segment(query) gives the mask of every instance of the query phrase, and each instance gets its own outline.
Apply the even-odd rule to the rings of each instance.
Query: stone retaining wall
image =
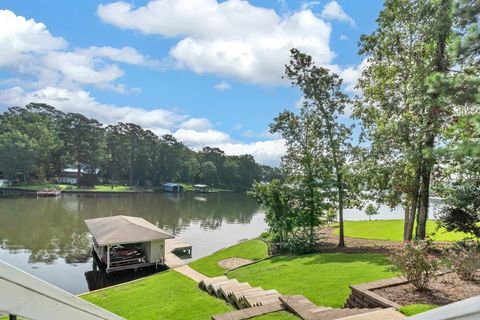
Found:
[[[398,277],[394,278],[376,281],[363,284],[355,285],[350,285],[351,292],[345,304],[346,308],[392,308],[399,309],[401,306],[398,304],[375,293],[374,290],[392,286],[402,285],[409,282],[405,278]]]

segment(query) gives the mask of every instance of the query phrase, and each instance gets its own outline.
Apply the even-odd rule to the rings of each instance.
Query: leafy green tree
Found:
[[[372,204],[368,204],[365,209],[365,214],[369,217],[369,221],[370,221],[372,216],[375,215],[379,214],[378,209],[377,207]]]
[[[201,173],[202,167],[198,160],[196,156],[193,155],[190,157],[185,161],[184,162],[183,166],[187,176],[190,182],[191,183],[195,182],[195,178]]]
[[[333,206],[338,210],[339,224],[339,246],[344,248],[343,210],[349,199],[349,170],[347,164],[347,158],[352,149],[350,142],[351,136],[351,129],[338,120],[344,114],[345,106],[349,101],[348,97],[341,91],[342,81],[336,74],[330,73],[328,69],[316,66],[311,57],[292,48],[290,64],[286,66],[286,77],[303,92],[304,102],[299,115],[286,110],[278,116],[271,128],[271,133],[279,133],[285,139],[287,147],[287,154],[281,162],[288,178],[294,177],[294,182],[300,184],[305,190],[305,210],[310,230],[310,238],[313,242],[315,228],[320,222],[319,217],[326,214],[325,209]]]
[[[364,138],[369,141],[370,147],[366,160],[370,177],[370,188],[380,190],[380,197],[376,200],[394,205],[405,199],[405,241],[412,238],[414,221],[417,220],[416,239],[424,239],[429,208],[430,183],[436,160],[435,153],[436,143],[443,129],[449,125],[454,111],[450,85],[446,79],[454,73],[452,69],[453,61],[447,47],[453,36],[452,0],[387,0],[377,20],[377,28],[370,36],[362,36],[360,53],[367,56],[367,64],[358,85],[363,91],[363,97],[360,103],[356,105],[355,115],[362,121]]]
[[[15,130],[0,134],[0,169],[8,178],[13,179],[20,173],[23,177],[23,181],[26,183],[30,174],[34,173],[36,168],[35,163],[40,153],[39,147],[35,140],[20,132]]]
[[[201,175],[204,180],[206,184],[212,184],[212,182],[216,182],[217,180],[218,174],[217,169],[215,165],[212,161],[207,161],[201,164]]]
[[[102,155],[100,154],[102,141],[104,132],[102,126],[97,120],[88,118],[78,113],[68,113],[62,120],[60,136],[64,143],[65,148],[68,153],[69,159],[77,165],[77,178],[80,183],[80,180],[82,167],[84,167],[87,171],[94,172],[98,166]]]
[[[271,183],[254,183],[252,190],[249,194],[265,209],[265,220],[269,227],[273,239],[281,244],[286,242],[296,225],[296,215],[292,205],[293,201],[292,191],[284,184],[279,180],[272,180]]]

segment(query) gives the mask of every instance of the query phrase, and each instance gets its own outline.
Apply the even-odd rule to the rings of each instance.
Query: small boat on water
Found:
[[[40,197],[56,197],[61,195],[61,190],[51,189],[47,189],[43,190],[37,191],[37,196]]]

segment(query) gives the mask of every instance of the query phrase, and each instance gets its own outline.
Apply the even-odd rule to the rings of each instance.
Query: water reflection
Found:
[[[218,193],[201,195],[190,193],[179,195],[156,193],[148,194],[113,196],[63,195],[58,198],[34,198],[0,199],[0,259],[4,260],[74,293],[79,293],[87,290],[84,272],[93,271],[95,276],[89,275],[93,279],[102,279],[92,270],[91,247],[91,239],[83,220],[87,219],[121,214],[141,217],[182,238],[193,245],[193,258],[198,258],[235,243],[242,239],[256,236],[266,229],[263,216],[254,200],[241,193]]]

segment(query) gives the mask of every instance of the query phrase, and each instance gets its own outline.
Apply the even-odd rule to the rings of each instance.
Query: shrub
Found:
[[[475,280],[475,276],[476,272],[480,267],[480,253],[478,245],[475,241],[468,240],[464,241],[461,241],[454,243],[453,247],[447,250],[446,254],[447,258],[451,265],[452,269],[461,279],[471,281]]]
[[[391,255],[390,260],[399,271],[420,291],[427,289],[436,272],[439,270],[439,264],[438,259],[430,254],[430,242],[426,241],[419,241],[417,242],[405,242],[402,247]]]

